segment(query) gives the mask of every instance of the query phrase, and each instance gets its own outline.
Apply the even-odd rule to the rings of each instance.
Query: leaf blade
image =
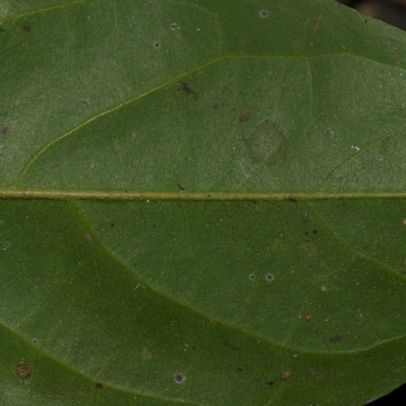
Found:
[[[228,2],[195,1],[185,3],[122,1],[43,2],[35,9],[14,8],[16,16],[2,21],[1,46],[8,63],[0,68],[6,96],[0,102],[0,168],[1,174],[0,207],[1,277],[1,336],[7,359],[1,394],[5,402],[88,404],[295,404],[299,402],[360,405],[404,382],[404,221],[403,135],[404,131],[403,68],[398,59],[404,46],[404,34],[323,0],[307,5],[297,1],[285,6],[245,1],[231,8]],[[21,382],[21,362],[32,374]]]

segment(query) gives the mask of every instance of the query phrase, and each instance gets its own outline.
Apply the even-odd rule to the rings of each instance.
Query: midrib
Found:
[[[276,193],[247,193],[225,192],[192,192],[182,191],[178,192],[118,191],[113,192],[97,191],[48,190],[30,189],[16,189],[0,189],[0,198],[5,199],[58,199],[91,200],[178,200],[205,201],[259,201],[290,200],[288,201],[315,200],[350,199],[390,199],[406,198],[406,192],[336,192],[294,192],[290,193],[286,192]]]

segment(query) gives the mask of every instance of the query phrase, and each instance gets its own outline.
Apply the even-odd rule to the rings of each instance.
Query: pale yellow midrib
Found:
[[[346,193],[340,192],[336,193],[332,192],[295,192],[265,193],[207,192],[192,192],[182,191],[178,192],[118,191],[114,192],[96,191],[49,190],[27,189],[16,189],[0,189],[0,198],[5,199],[42,199],[97,200],[180,200],[203,201],[264,201],[287,200],[291,201],[312,200],[364,199],[393,199],[406,198],[406,192],[350,192]]]

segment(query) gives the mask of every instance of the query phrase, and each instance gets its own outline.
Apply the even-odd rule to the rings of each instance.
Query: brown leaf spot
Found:
[[[103,384],[101,383],[95,383],[95,389],[103,389]]]
[[[290,369],[286,366],[282,366],[281,371],[281,379],[284,380],[288,380],[290,379],[292,374]]]
[[[318,27],[319,21],[321,20],[322,16],[318,16],[313,22],[314,31],[316,31]]]
[[[273,123],[269,121],[264,121],[255,129],[245,141],[245,145],[248,151],[249,157],[253,163],[264,163],[269,166],[272,166],[286,159],[287,149],[287,143],[283,136],[278,131]]]
[[[243,104],[239,110],[239,118],[238,118],[240,123],[246,122],[248,120],[250,113],[250,106],[245,104],[244,105]]]
[[[31,32],[32,28],[29,26],[22,26],[21,28],[22,30],[27,32]]]
[[[341,182],[342,182],[343,178],[342,176],[334,174],[330,175],[329,179],[332,183],[337,184]]]
[[[31,375],[32,372],[31,367],[29,363],[25,361],[21,361],[16,367],[16,373],[19,378],[23,380],[28,379]]]

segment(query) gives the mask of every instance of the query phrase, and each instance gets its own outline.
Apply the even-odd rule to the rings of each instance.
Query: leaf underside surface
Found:
[[[406,130],[405,33],[329,1],[102,0],[17,2],[2,0],[0,4],[0,327],[0,405],[137,405],[148,406],[195,405],[293,405],[364,405],[406,382],[406,239]]]

